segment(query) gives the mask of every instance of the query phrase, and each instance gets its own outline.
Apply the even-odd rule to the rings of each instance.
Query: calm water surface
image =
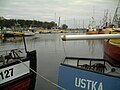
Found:
[[[64,60],[65,56],[82,57],[88,57],[99,58],[103,58],[103,45],[102,41],[91,40],[87,41],[88,40],[76,41],[65,41],[63,42],[60,37],[63,34],[37,34],[37,35],[30,37],[26,37],[27,48],[28,50],[32,50],[36,49],[37,51],[37,60],[38,58],[37,64],[38,68],[37,69],[40,74],[50,80],[55,83],[57,83],[58,79],[59,64]],[[56,86],[55,86],[38,76],[37,75],[35,90],[56,90]],[[7,41],[1,42],[0,43],[0,50],[5,50],[13,48],[23,48],[23,43],[19,38],[19,41],[15,42],[17,41],[11,42],[12,41],[6,42]]]

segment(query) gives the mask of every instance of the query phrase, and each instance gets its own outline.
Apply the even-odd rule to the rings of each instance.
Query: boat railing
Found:
[[[95,58],[86,58],[74,57],[65,57],[64,61],[62,62],[65,63],[65,60],[69,59],[76,60],[77,60],[77,66],[79,66],[79,64],[80,60],[89,61],[90,61],[90,66],[91,64],[91,62],[94,61],[100,61],[104,62],[105,65],[106,62],[110,64],[111,66],[120,68],[120,65],[117,65],[110,62],[108,60]]]
[[[105,73],[113,72],[117,71],[119,74],[120,77],[120,65],[114,65],[114,64],[109,62],[108,60],[100,59],[82,58],[66,57],[63,64],[65,64],[77,67],[80,68],[78,67],[89,70],[94,71]],[[101,34],[99,35],[62,35],[61,38],[63,41],[80,40],[99,40],[114,39],[120,39],[120,34]],[[82,63],[82,64],[80,63],[81,61]]]
[[[62,64],[72,66],[77,68],[84,69],[97,72],[104,73],[108,73],[112,71],[113,69],[117,71],[120,71],[120,65],[115,65],[108,61],[109,60],[94,58],[86,58],[72,57],[66,57],[63,62]],[[119,74],[120,76],[120,73]]]
[[[26,56],[24,50],[25,49],[20,48],[22,49],[18,49],[6,50],[0,51],[0,66],[5,65],[16,61],[14,60],[18,58],[18,56],[17,56],[18,54],[20,58],[25,58]]]

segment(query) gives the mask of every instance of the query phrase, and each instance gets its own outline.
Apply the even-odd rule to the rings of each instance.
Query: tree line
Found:
[[[56,25],[58,24],[53,21],[49,22],[45,22],[34,20],[30,20],[16,19],[1,19],[0,17],[0,25],[1,29],[4,27],[8,28],[12,28],[13,27],[17,24],[18,24],[22,27],[24,28],[29,27],[37,27],[45,29],[49,29],[56,28],[62,29],[66,29],[69,27],[65,24],[64,24],[60,27],[59,27]]]

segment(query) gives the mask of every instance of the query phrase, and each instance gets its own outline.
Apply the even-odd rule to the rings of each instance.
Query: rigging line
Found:
[[[22,63],[22,60],[16,52],[16,56],[17,55],[19,59],[16,59],[20,62],[30,70],[36,74],[40,77],[52,84],[57,87],[62,89],[63,90],[67,90],[61,86],[60,86],[46,78],[39,73],[34,70],[26,65],[23,61]]]
[[[65,46],[63,42],[63,41],[62,39],[62,43],[65,56],[66,58],[67,54],[66,56]]]

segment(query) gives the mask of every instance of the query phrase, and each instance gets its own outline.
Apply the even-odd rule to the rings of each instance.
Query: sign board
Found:
[[[0,84],[4,83],[17,78],[30,72],[30,71],[24,64],[20,63],[18,64],[17,64],[7,67],[0,69]],[[26,61],[24,62],[29,68],[30,64],[30,61]]]
[[[59,85],[66,89],[67,90],[120,90],[120,78],[118,77],[111,76],[105,75],[102,74],[89,71],[76,68],[62,65],[60,65],[59,70],[58,85]],[[62,90],[60,89],[58,88],[58,90]]]

